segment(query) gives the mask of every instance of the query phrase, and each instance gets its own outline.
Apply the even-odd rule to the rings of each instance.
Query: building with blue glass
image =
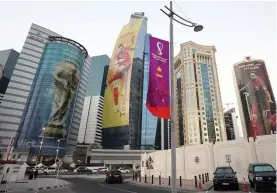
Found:
[[[158,118],[152,115],[148,110],[146,106],[147,94],[148,90],[149,62],[149,54],[150,50],[149,39],[150,34],[147,34],[145,40],[144,60],[143,84],[143,97],[142,112],[142,116],[141,121],[142,119],[141,130],[141,149],[147,149],[147,150],[155,148],[155,139],[156,135],[157,123]]]
[[[0,92],[0,104],[4,96],[8,86],[10,80],[14,70],[16,64],[19,56],[19,53],[16,51],[12,49],[7,49],[9,50],[1,50],[0,53]]]
[[[64,37],[50,30],[36,24],[32,24],[17,62],[5,95],[0,106],[0,140],[8,149],[6,156],[8,156],[15,160],[28,161],[34,161],[39,157],[44,158],[55,157],[58,149],[58,156],[63,158],[64,162],[71,162],[73,153],[75,151],[82,112],[91,64],[91,58],[87,55],[87,51],[82,45],[75,41]],[[15,148],[12,148],[13,144]]]
[[[89,81],[86,93],[86,96],[100,96],[100,94],[103,98],[104,94],[105,93],[101,93],[102,83],[105,67],[105,66],[109,64],[110,60],[110,58],[106,55],[98,55],[100,56],[95,56],[91,57],[92,62],[92,66],[88,81]]]
[[[143,96],[143,66],[144,50],[145,40],[147,32],[147,19],[144,15],[144,13],[133,13],[130,19],[130,23],[137,19],[143,19],[138,35],[133,59],[131,76],[130,87],[129,115],[129,125],[120,126],[116,127],[104,128],[102,130],[102,145],[104,149],[140,149],[141,143],[142,114]]]
[[[224,117],[219,84],[215,57],[216,50],[214,46],[206,46],[197,44],[191,41],[185,43],[181,44],[181,49],[178,55],[174,59],[174,70],[176,80],[175,84],[176,92],[176,108],[177,115],[176,126],[177,138],[179,146],[186,144],[190,145],[195,144],[215,143],[220,141],[227,140],[224,119]]]

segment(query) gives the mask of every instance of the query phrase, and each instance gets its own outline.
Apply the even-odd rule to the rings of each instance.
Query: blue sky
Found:
[[[1,28],[0,45],[0,50],[12,48],[21,51],[25,39],[31,23],[35,23],[79,42],[85,46],[91,56],[95,55],[106,54],[111,55],[117,37],[123,25],[127,23],[132,12],[137,12],[144,11],[148,19],[148,32],[156,37],[169,40],[169,19],[159,10],[165,5],[169,6],[169,2],[165,1],[144,1],[118,2],[96,1],[94,2],[0,2],[0,24]],[[202,2],[198,1],[177,1],[178,7],[173,2],[174,10],[182,16],[190,19],[203,25],[205,30],[196,34],[191,28],[184,27],[176,23],[174,27],[174,43],[175,55],[179,52],[180,44],[191,40],[199,44],[208,45],[215,45],[217,49],[216,58],[217,63],[223,103],[231,103],[236,102],[236,99],[231,72],[232,68],[232,64],[242,60],[244,56],[250,55],[254,58],[265,60],[273,89],[276,97],[277,95],[276,38],[276,2],[240,1],[221,2],[217,1],[211,2],[206,1]]]

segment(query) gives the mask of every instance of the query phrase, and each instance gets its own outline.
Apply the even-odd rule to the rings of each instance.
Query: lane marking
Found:
[[[98,184],[104,187],[116,190],[124,192],[134,193],[138,193],[136,192],[135,192],[127,190],[116,188],[112,187],[102,184],[99,182],[97,182]]]

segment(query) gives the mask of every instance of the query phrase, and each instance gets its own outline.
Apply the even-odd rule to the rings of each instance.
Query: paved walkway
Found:
[[[50,178],[38,178],[35,180],[24,180],[10,183],[6,184],[0,184],[0,192],[6,192],[4,191],[11,192],[16,192],[29,191],[40,190],[56,188],[60,188],[65,186],[69,184],[65,180]]]
[[[137,180],[133,181],[133,179],[127,179],[124,181],[131,183],[135,185],[144,186],[151,186],[163,188],[171,188],[171,183],[169,186],[169,179],[167,178],[161,178],[161,185],[159,185],[159,178],[154,178],[153,184],[152,185],[152,180],[149,176],[147,179],[147,183],[145,183],[145,179],[143,176],[141,179],[141,182],[139,182],[139,177]],[[177,189],[179,190],[198,191],[201,189],[195,187],[195,183],[194,180],[182,180],[182,182],[180,185],[180,181],[178,178],[176,181]],[[203,191],[209,190],[212,186],[213,185],[212,181],[208,181],[210,182],[205,182],[205,184],[202,184]]]

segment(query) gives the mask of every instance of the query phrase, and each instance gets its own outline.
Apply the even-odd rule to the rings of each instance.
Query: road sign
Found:
[[[153,169],[153,159],[150,157],[152,156],[150,156],[147,161],[146,163],[147,167],[147,169]]]
[[[231,157],[231,155],[230,154],[226,154],[225,157],[227,163],[231,163],[232,162]]]

